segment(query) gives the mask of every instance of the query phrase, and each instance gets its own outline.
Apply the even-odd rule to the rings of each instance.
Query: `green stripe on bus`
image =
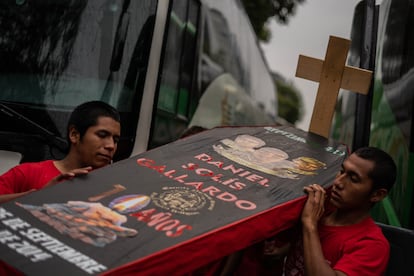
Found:
[[[390,225],[394,226],[401,227],[401,224],[398,218],[392,205],[391,201],[388,196],[381,201],[381,202],[387,216],[388,222]]]

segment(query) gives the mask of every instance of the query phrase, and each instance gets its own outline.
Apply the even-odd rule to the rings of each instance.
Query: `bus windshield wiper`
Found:
[[[54,146],[63,152],[65,152],[67,147],[67,143],[66,140],[56,135],[50,131],[33,121],[21,114],[7,106],[2,103],[0,103],[0,112],[10,117],[20,120],[22,120],[29,124],[35,128],[42,134],[49,145],[53,145]]]

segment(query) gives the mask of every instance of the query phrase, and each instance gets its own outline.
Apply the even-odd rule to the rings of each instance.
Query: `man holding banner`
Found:
[[[384,199],[395,182],[396,176],[396,167],[394,162],[388,154],[377,148],[365,147],[357,150],[344,161],[342,168],[335,179],[329,196],[327,198],[325,189],[315,183],[304,188],[308,197],[301,215],[302,229],[302,236],[294,245],[286,261],[285,268],[285,275],[383,275],[387,267],[389,256],[390,247],[380,228],[370,216],[370,210],[374,204]],[[334,210],[325,212],[325,199],[333,206]]]
[[[103,102],[97,101],[83,103],[74,109],[69,120],[67,130],[67,139],[69,143],[69,151],[65,158],[61,160],[48,160],[40,162],[26,163],[17,166],[0,176],[0,203],[12,200],[16,198],[76,176],[85,175],[93,169],[100,168],[111,163],[114,154],[115,154],[120,136],[120,116],[117,110],[111,106]]]

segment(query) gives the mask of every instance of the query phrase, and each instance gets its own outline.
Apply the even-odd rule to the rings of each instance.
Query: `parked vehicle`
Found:
[[[374,79],[371,92],[368,98],[344,91],[339,100],[334,127],[333,137],[346,143],[352,147],[358,147],[365,144],[361,139],[366,139],[369,145],[379,147],[393,156],[398,168],[397,181],[389,196],[382,205],[376,206],[373,213],[378,221],[394,225],[413,229],[414,225],[413,199],[414,175],[414,76],[414,0],[383,0],[380,5],[365,6],[367,1],[362,1],[356,6],[351,34],[351,48],[348,60],[350,65],[359,66],[372,54],[370,69],[374,71]],[[372,44],[372,52],[368,51]],[[371,18],[375,20],[366,20]]]
[[[238,0],[217,1],[205,0],[156,1],[152,0],[96,0],[32,1],[21,0],[17,1],[0,1],[0,118],[2,124],[0,128],[1,172],[20,162],[34,161],[61,157],[66,146],[66,123],[73,108],[83,102],[93,100],[102,100],[116,107],[121,113],[122,138],[119,144],[116,161],[175,140],[190,126],[196,125],[208,128],[224,125],[260,125],[274,123],[277,117],[277,102],[275,86],[244,9]]]

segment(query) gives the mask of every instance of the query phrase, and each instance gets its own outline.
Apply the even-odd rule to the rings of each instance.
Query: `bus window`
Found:
[[[413,0],[388,0],[381,3],[382,12],[380,22],[382,26],[377,47],[379,55],[375,77],[373,113],[370,144],[382,148],[393,156],[398,168],[397,181],[389,196],[399,220],[404,227],[413,227],[414,223],[413,202],[413,183],[414,171],[412,170],[414,162],[413,140],[414,94],[414,55],[412,50],[414,45],[414,29],[413,25],[414,13]],[[375,211],[378,218],[386,222],[387,217],[378,207]]]
[[[276,89],[251,27],[242,7],[237,1],[206,1],[203,11],[203,18],[200,51],[201,63],[198,82],[201,91],[201,95],[198,106],[191,121],[189,126],[201,126],[205,128],[227,125],[237,126],[244,125],[254,125],[275,124],[277,110]]]

